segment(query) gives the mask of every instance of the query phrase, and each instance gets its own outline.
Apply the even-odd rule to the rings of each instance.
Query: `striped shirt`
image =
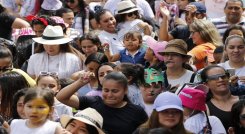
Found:
[[[215,26],[218,30],[221,36],[223,36],[223,35],[226,30],[230,25],[231,24],[228,24],[226,20],[226,16],[223,17],[212,19],[211,20]],[[243,26],[241,27],[245,28],[245,18],[243,17],[242,17],[240,22],[236,24]]]

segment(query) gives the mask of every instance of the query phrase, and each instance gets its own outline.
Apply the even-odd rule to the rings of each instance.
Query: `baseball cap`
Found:
[[[158,112],[168,109],[177,109],[183,111],[182,103],[179,97],[175,94],[167,91],[168,92],[164,92],[158,95],[154,102],[153,106],[156,111]]]

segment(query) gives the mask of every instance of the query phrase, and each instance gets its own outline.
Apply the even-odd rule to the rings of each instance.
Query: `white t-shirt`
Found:
[[[38,76],[41,71],[52,72],[58,72],[58,77],[61,78],[70,78],[71,75],[76,72],[81,70],[82,65],[81,64],[81,60],[75,55],[71,53],[59,53],[58,55],[54,56],[50,56],[45,52],[41,52],[43,53],[37,53],[31,56],[28,63],[27,73],[30,75],[33,75]]]
[[[144,103],[144,109],[148,116],[149,117],[150,117],[153,110],[154,109],[153,104],[148,104]]]
[[[190,82],[192,75],[194,72],[190,71],[191,70],[186,70],[186,71],[180,78],[176,79],[169,79],[169,76],[168,78],[168,82],[171,86],[172,87],[178,85],[179,85],[178,90],[177,88],[176,93],[179,93],[179,91],[185,83],[190,83]],[[193,80],[196,81],[198,80]]]
[[[205,115],[202,111],[201,113],[199,113],[189,118],[184,122],[184,126],[186,130],[190,131],[192,133],[196,134],[200,132],[207,124],[207,120]],[[226,134],[226,131],[220,120],[215,116],[208,116],[209,121],[212,128],[212,134]]]
[[[148,2],[144,0],[136,0],[137,5],[136,3],[136,5],[139,9],[140,7],[140,14],[144,16],[144,18],[148,19],[152,19],[154,18],[154,14]],[[109,10],[114,16],[117,12],[117,4],[122,0],[108,0],[105,4],[103,8]]]
[[[239,77],[244,76],[245,76],[245,66],[242,67],[237,69],[235,69],[235,75]],[[218,64],[218,65],[223,67],[224,69],[228,69],[233,68],[229,65],[229,61],[226,61],[226,62]],[[239,81],[241,80],[238,80],[238,84],[241,85],[243,84]]]
[[[109,33],[103,30],[103,31],[100,32],[98,36],[100,40],[102,45],[105,43],[108,43],[109,45],[109,49],[112,55],[115,54],[119,53],[120,51],[124,49],[123,44],[120,40],[119,42],[118,35],[115,33]]]
[[[10,129],[10,134],[55,134],[55,131],[58,126],[60,126],[60,124],[59,123],[48,120],[41,126],[37,128],[30,128],[25,124],[27,124],[27,120],[19,119],[15,119],[11,122]]]

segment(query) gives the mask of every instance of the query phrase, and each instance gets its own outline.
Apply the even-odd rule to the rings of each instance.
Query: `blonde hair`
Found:
[[[191,29],[196,32],[199,32],[200,35],[202,40],[205,42],[207,42],[212,43],[215,47],[216,45],[216,47],[221,45],[221,38],[219,33],[217,29],[211,21],[199,19],[195,19],[193,23],[190,26]]]

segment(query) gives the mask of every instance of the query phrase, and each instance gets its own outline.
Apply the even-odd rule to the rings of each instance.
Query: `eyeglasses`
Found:
[[[226,74],[219,74],[215,75],[209,76],[208,75],[207,80],[218,80],[219,78],[224,79],[228,79],[228,75]]]
[[[47,76],[58,77],[58,73],[56,72],[49,72],[41,71],[39,74],[39,76]]]
[[[245,120],[245,114],[241,114],[243,115],[240,115],[240,118],[241,120]]]
[[[227,9],[231,10],[235,9],[233,10],[237,10],[236,11],[241,9],[241,7],[239,7],[233,6],[235,7],[229,6],[231,7],[227,7]]]
[[[76,1],[74,0],[65,0],[66,3],[71,2],[69,3],[74,3]]]

